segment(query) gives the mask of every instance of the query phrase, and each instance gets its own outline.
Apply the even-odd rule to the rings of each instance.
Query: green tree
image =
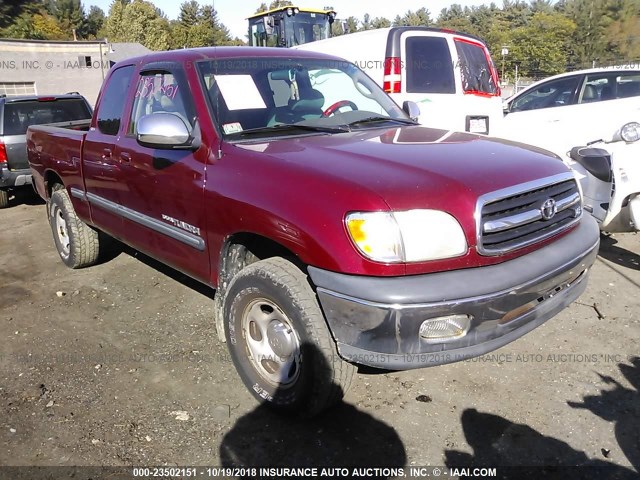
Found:
[[[275,0],[271,2],[269,6],[269,10],[286,6],[291,6],[293,5],[292,1],[288,0]]]
[[[531,10],[528,3],[522,0],[504,0],[503,6],[499,16],[508,24],[510,29],[513,29],[526,26],[531,18]]]
[[[518,63],[521,74],[537,78],[541,78],[566,71],[569,58],[568,45],[576,28],[575,23],[558,13],[550,13],[538,12],[533,15],[528,25],[517,28],[512,32],[510,50],[508,57],[509,68],[513,68]]]
[[[42,2],[38,0],[6,0],[1,2],[0,3],[0,31],[17,23],[23,23],[28,21],[27,17],[36,13],[42,9]],[[21,39],[25,37],[17,37]]]
[[[86,31],[88,38],[97,38],[100,31],[104,25],[106,18],[104,11],[100,8],[94,5],[90,7],[90,8],[88,13],[86,17]]]
[[[554,8],[553,4],[551,0],[532,0],[530,6],[532,13],[540,12],[549,13],[553,12]]]
[[[50,0],[48,8],[49,13],[56,19],[61,29],[71,35],[74,30],[78,38],[86,38],[87,34],[87,29],[86,16],[83,5],[80,0]]]
[[[181,4],[181,12],[178,21],[172,24],[172,39],[171,43],[173,48],[186,48],[219,45],[243,44],[240,40],[231,38],[229,30],[219,21],[217,13],[211,5],[200,6],[196,1],[189,1]]]
[[[115,0],[111,6],[108,18],[105,25],[105,30],[110,40],[116,42],[138,42],[153,50],[167,50],[171,44],[171,33],[168,20],[162,16],[153,3],[145,0],[134,0],[128,3],[119,0]]]
[[[265,3],[261,3],[261,4],[255,12],[255,14],[257,14],[268,11],[269,9],[268,5]]]
[[[391,27],[391,22],[389,19],[382,17],[375,17],[371,22],[371,26],[373,29],[386,28]]]
[[[475,34],[477,33],[467,12],[458,4],[453,4],[448,8],[442,9],[435,24],[440,28],[444,28],[467,33]]]
[[[607,42],[613,57],[617,55],[617,59],[634,60],[640,59],[640,16],[637,15],[630,18],[614,21],[611,25],[607,35]]]
[[[178,19],[181,24],[188,27],[194,26],[198,23],[201,10],[200,6],[197,0],[191,0],[185,2],[181,4]]]
[[[24,14],[17,18],[12,25],[5,29],[3,34],[11,38],[15,38],[41,40],[70,40],[72,36],[62,30],[56,19],[43,10],[38,13],[27,15]]]
[[[427,9],[423,7],[416,11],[408,11],[401,17],[398,15],[394,21],[394,26],[428,26],[432,24],[430,17],[430,13]]]
[[[359,21],[356,16],[351,16],[346,19],[346,32],[344,33],[354,33],[358,31],[360,22]]]
[[[45,12],[43,12],[33,15],[33,36],[30,38],[39,38],[45,40],[66,40],[70,39],[69,34],[62,29],[57,19]]]

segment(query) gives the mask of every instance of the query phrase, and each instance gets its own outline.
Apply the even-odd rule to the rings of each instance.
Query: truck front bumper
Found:
[[[586,288],[589,269],[595,261],[599,245],[599,227],[591,216],[585,214],[575,229],[547,246],[526,255],[497,265],[414,276],[384,278],[347,275],[309,267],[309,275],[316,286],[320,302],[341,356],[351,362],[391,370],[403,370],[456,362],[492,351],[524,335],[554,316],[580,296]],[[472,320],[465,336],[436,344],[420,335],[420,326],[426,321],[452,315],[467,316]]]
[[[0,171],[0,188],[8,188],[20,186],[29,185],[32,183],[32,174],[29,168],[26,169],[10,170],[6,168],[2,168]]]

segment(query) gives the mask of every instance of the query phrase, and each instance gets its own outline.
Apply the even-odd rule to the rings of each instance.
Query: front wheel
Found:
[[[225,335],[232,359],[241,378],[256,399],[276,409],[309,417],[317,414],[341,400],[349,387],[355,368],[340,358],[317,301],[305,274],[291,263],[282,258],[270,258],[252,264],[240,271],[233,280],[224,299]]]
[[[49,204],[49,219],[52,230],[55,245],[62,261],[70,268],[80,268],[92,265],[97,261],[99,254],[99,233],[83,222],[76,214],[68,194],[64,187],[58,185],[51,196]]]

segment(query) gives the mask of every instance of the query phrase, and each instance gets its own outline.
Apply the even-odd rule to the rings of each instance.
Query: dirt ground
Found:
[[[605,237],[586,292],[575,304],[530,334],[492,354],[464,363],[406,372],[358,375],[343,404],[317,419],[305,422],[279,417],[258,406],[241,383],[212,325],[212,292],[130,250],[96,267],[74,271],[65,268],[55,252],[43,205],[28,193],[21,195],[10,208],[0,212],[0,465],[324,465],[431,466],[502,465],[614,465],[618,471],[635,476],[640,469],[640,320],[640,237],[631,233]]]

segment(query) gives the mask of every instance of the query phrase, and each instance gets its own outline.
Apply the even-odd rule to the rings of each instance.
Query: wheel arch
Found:
[[[58,184],[65,186],[62,179],[55,171],[51,170],[46,170],[44,176],[44,186],[46,195],[46,199],[49,200],[51,197],[53,191],[53,187]]]
[[[263,235],[251,232],[237,232],[226,237],[221,247],[217,261],[216,278],[212,279],[216,289],[215,300],[215,320],[218,336],[221,341],[225,342],[222,312],[222,304],[228,288],[235,275],[247,266],[260,260],[276,257],[281,257],[291,262],[306,274],[306,264],[290,248],[271,238]]]

